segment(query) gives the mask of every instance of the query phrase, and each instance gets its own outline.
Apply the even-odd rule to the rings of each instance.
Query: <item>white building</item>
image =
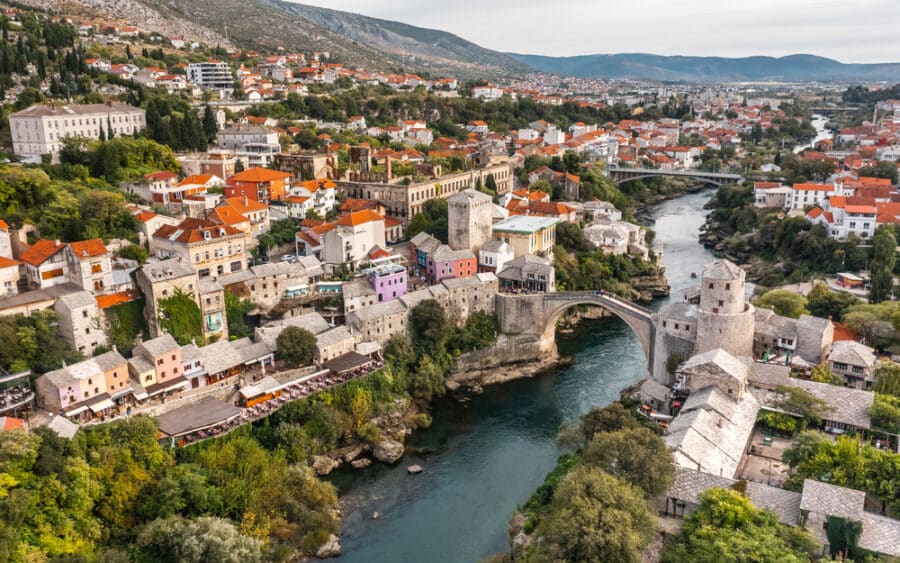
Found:
[[[324,262],[333,269],[345,263],[355,266],[368,257],[368,253],[376,247],[385,248],[384,218],[372,210],[363,210],[344,215],[337,222],[336,228],[325,233],[322,238]]]
[[[144,129],[146,125],[145,113],[143,109],[116,102],[109,102],[105,104],[75,104],[58,106],[47,104],[37,104],[9,116],[9,123],[14,153],[19,156],[37,160],[44,154],[57,155],[61,149],[63,139],[76,136],[99,140],[101,131],[107,136],[131,135]]]
[[[228,94],[232,93],[234,86],[234,78],[231,70],[226,62],[215,60],[211,60],[199,63],[189,63],[187,70],[187,77],[190,82],[205,89],[217,91]]]

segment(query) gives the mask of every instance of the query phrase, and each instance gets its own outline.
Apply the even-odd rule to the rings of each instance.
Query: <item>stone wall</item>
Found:
[[[752,356],[754,328],[755,324],[753,305],[746,304],[744,312],[737,314],[718,314],[706,312],[702,310],[698,313],[697,342],[695,353],[700,354],[716,348],[722,348],[737,357],[743,357]]]

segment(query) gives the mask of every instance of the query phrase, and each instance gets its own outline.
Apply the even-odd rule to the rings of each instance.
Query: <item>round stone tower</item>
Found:
[[[702,353],[720,347],[735,356],[752,356],[752,349],[754,330],[754,309],[745,298],[745,272],[729,260],[715,260],[706,266],[701,277],[700,300],[697,323],[696,353]]]

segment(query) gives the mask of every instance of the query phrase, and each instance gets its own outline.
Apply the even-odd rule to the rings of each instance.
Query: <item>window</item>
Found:
[[[725,288],[726,290],[730,290],[731,289],[731,285],[730,283],[726,283]]]
[[[162,358],[161,358],[157,360],[157,365],[162,365],[164,361]]]
[[[88,317],[88,312],[89,311],[85,310],[83,312],[82,310],[83,317],[86,318]]]
[[[714,287],[714,283],[710,282],[708,285],[708,289],[713,289]]]
[[[719,307],[720,307],[724,306],[724,302],[721,300],[719,300],[718,303]]]

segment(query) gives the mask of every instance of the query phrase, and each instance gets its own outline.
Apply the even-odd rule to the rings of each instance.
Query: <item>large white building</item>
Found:
[[[234,86],[234,77],[228,64],[222,61],[212,60],[198,63],[189,63],[187,70],[187,75],[188,81],[205,89],[218,91],[221,93],[232,93]]]
[[[132,134],[146,128],[146,117],[143,109],[116,102],[109,102],[105,104],[74,104],[66,105],[36,104],[9,117],[9,121],[14,155],[37,160],[44,154],[57,155],[62,147],[62,141],[67,137],[83,137],[91,139],[100,139],[101,130],[106,137]]]

